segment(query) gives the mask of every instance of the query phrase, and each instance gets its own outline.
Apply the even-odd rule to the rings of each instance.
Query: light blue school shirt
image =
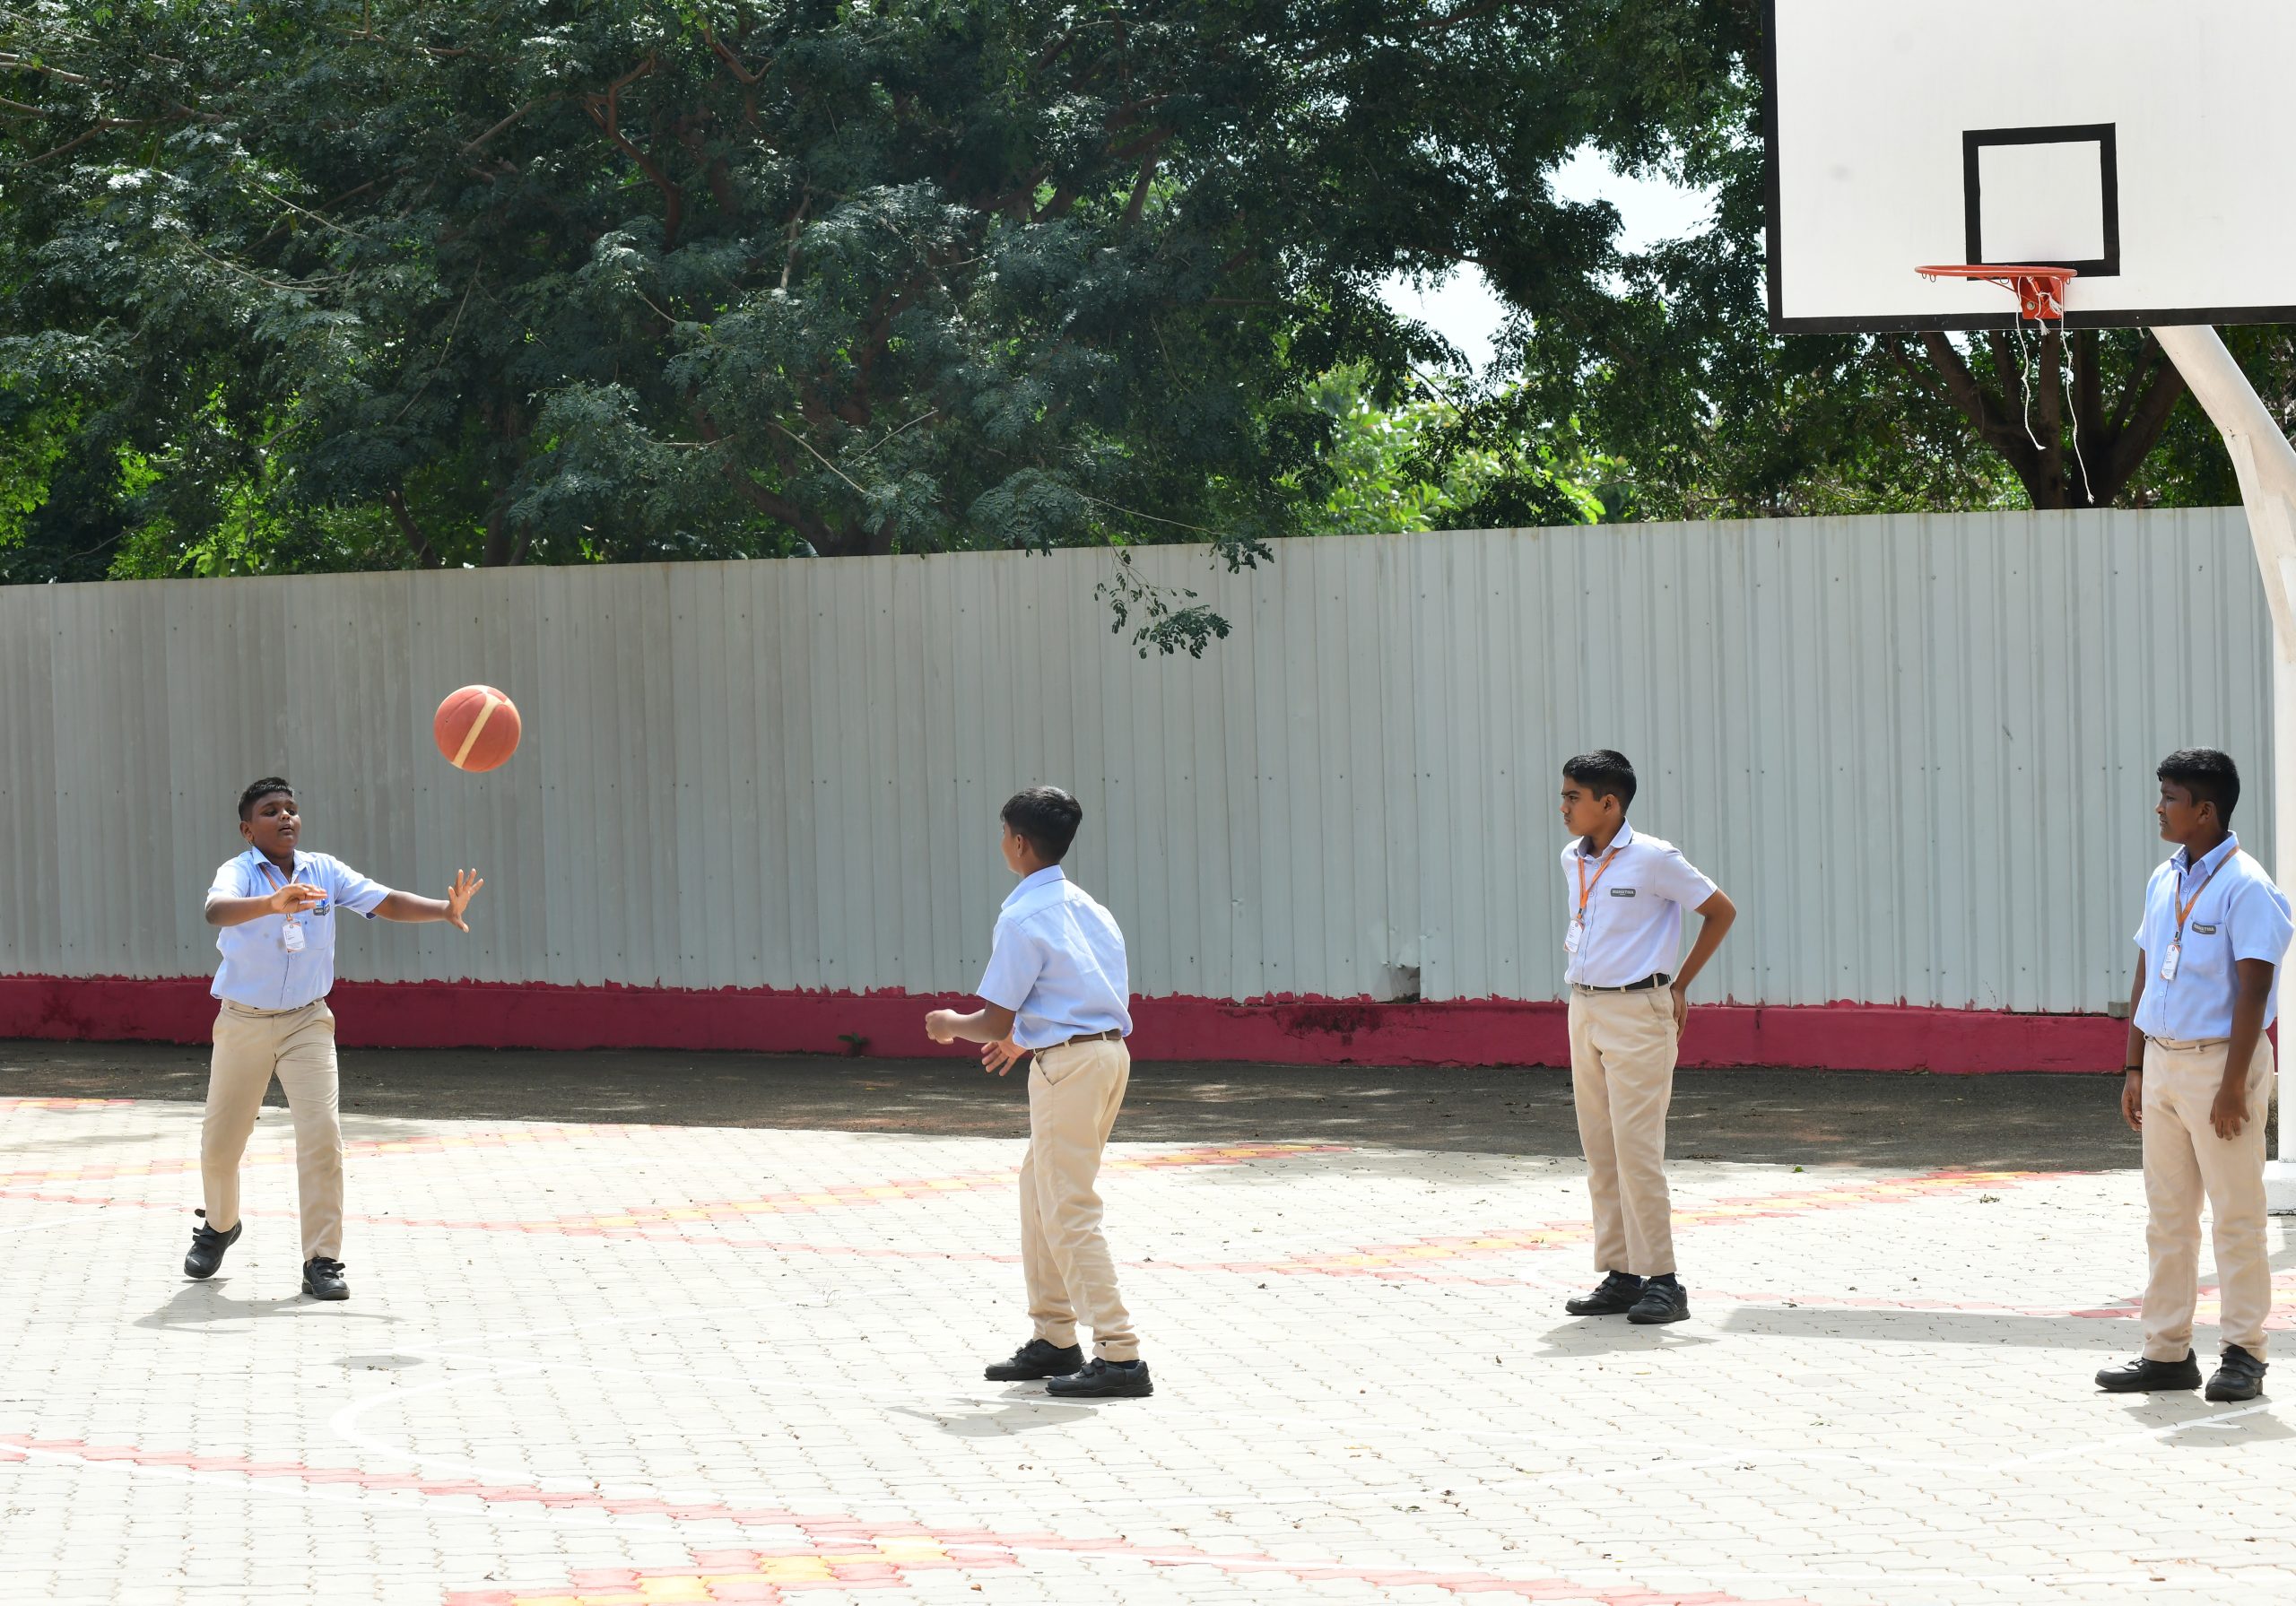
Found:
[[[217,948],[222,959],[210,993],[216,998],[265,1011],[296,1010],[326,997],[335,979],[336,907],[370,918],[392,890],[329,855],[297,851],[291,880],[317,887],[327,895],[324,902],[297,916],[269,915],[218,931]],[[256,848],[220,866],[206,898],[267,897],[285,884],[276,866]],[[306,943],[300,952],[289,952],[284,944],[283,930],[290,919],[301,922]]]
[[[1122,933],[1109,911],[1067,879],[1057,864],[1030,874],[1005,899],[995,929],[992,953],[976,994],[1014,1013],[1013,1040],[1025,1049],[1047,1048],[1081,1035],[1117,1030],[1130,1036],[1126,954]]]
[[[2199,1041],[2230,1037],[2236,990],[2235,960],[2249,958],[2281,964],[2292,937],[2291,902],[2256,859],[2239,851],[2237,836],[2231,836],[2193,865],[2182,847],[2154,871],[2147,885],[2143,921],[2135,936],[2145,968],[2145,989],[2134,1022],[2145,1037]],[[2199,890],[2184,929],[2179,968],[2173,980],[2162,981],[2160,970],[2177,933],[2177,905]],[[2276,987],[2267,995],[2265,1021],[2269,1026],[2276,1015]]]

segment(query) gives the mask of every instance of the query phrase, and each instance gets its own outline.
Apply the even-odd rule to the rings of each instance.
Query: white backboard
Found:
[[[2296,321],[2296,159],[2289,152],[2296,86],[2296,0],[2077,0],[2052,6],[1987,0],[1768,0],[1769,294],[1773,327],[1784,331],[2005,328],[2015,316],[2011,292],[1989,284],[1919,279],[1916,265],[1982,261],[2069,265],[2079,270],[2066,296],[2068,326]]]

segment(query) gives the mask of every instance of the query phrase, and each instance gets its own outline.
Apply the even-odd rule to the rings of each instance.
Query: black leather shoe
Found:
[[[2094,1381],[2099,1388],[2111,1393],[2159,1392],[2193,1389],[2201,1386],[2201,1373],[2190,1350],[2180,1361],[2159,1361],[2143,1358],[2121,1367],[2103,1369],[2097,1374]]]
[[[1628,1312],[1629,1322],[1638,1324],[1654,1324],[1686,1320],[1690,1314],[1686,1290],[1677,1282],[1662,1282],[1653,1279],[1644,1280],[1640,1296]]]
[[[1641,1278],[1620,1272],[1610,1272],[1589,1295],[1567,1300],[1565,1307],[1567,1314],[1575,1316],[1608,1315],[1629,1313],[1642,1296],[1645,1284]]]
[[[316,1298],[325,1300],[341,1300],[349,1298],[349,1290],[343,1274],[344,1269],[342,1263],[325,1257],[317,1257],[304,1263],[302,1285],[305,1292]]]
[[[2265,1363],[2240,1346],[2228,1344],[2222,1352],[2219,1368],[2208,1381],[2204,1398],[2212,1402],[2238,1402],[2254,1400],[2259,1395],[2266,1367]]]
[[[1081,1370],[1071,1375],[1051,1377],[1047,1384],[1048,1394],[1061,1398],[1129,1398],[1152,1396],[1154,1388],[1145,1361],[1111,1362],[1096,1358]]]
[[[1084,1362],[1081,1346],[1058,1347],[1040,1339],[1032,1339],[1019,1349],[1010,1359],[986,1367],[985,1376],[989,1381],[1033,1381],[1066,1376],[1080,1371]]]
[[[188,1277],[198,1280],[209,1278],[219,1269],[226,1250],[239,1239],[243,1230],[243,1220],[226,1232],[218,1232],[204,1223],[204,1210],[195,1211],[203,1220],[195,1229],[193,1245],[184,1259],[184,1272]]]

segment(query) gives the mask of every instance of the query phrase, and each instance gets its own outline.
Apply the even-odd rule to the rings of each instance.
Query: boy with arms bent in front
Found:
[[[1153,1386],[1118,1287],[1095,1185],[1105,1147],[1128,1084],[1128,978],[1124,939],[1110,913],[1067,879],[1059,866],[1082,820],[1081,804],[1062,788],[1038,786],[1014,795],[1002,810],[1004,858],[1021,882],[1002,906],[988,965],[977,992],[987,1006],[970,1015],[935,1010],[926,1019],[927,1036],[943,1044],[958,1037],[982,1044],[984,1066],[1002,1075],[1024,1055],[1035,1055],[1029,1079],[1030,1144],[1020,1174],[1023,1263],[1034,1336],[1008,1360],[987,1367],[989,1381],[1047,1380],[1048,1393],[1063,1397],[1144,1397]],[[1085,1365],[1075,1331],[1080,1315],[1093,1331],[1097,1358]]]

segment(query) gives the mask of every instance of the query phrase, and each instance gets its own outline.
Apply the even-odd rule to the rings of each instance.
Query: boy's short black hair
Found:
[[[2240,783],[2234,760],[2218,750],[2192,747],[2171,753],[2157,767],[2156,778],[2183,786],[2196,803],[2214,803],[2220,823],[2228,827],[2240,794]]]
[[[1631,806],[1638,783],[1632,766],[1623,755],[1613,750],[1597,750],[1569,759],[1562,768],[1565,777],[1587,787],[1597,799],[1608,795],[1618,796],[1622,811]]]
[[[239,817],[243,822],[249,820],[257,804],[265,796],[276,793],[285,794],[292,800],[295,791],[285,778],[274,776],[258,779],[246,787],[239,801]]]
[[[1069,849],[1083,819],[1082,806],[1071,794],[1057,786],[1041,786],[1028,788],[1013,795],[1001,809],[1001,820],[1015,833],[1031,843],[1039,858],[1049,864],[1058,864]]]

